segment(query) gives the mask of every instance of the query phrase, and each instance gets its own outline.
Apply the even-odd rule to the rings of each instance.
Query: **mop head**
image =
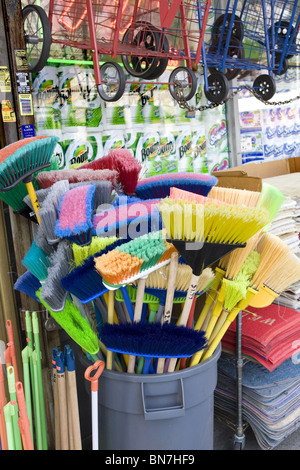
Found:
[[[161,324],[159,323],[136,322],[132,323],[125,323],[118,325],[104,323],[101,334],[101,340],[108,350],[136,356],[151,357],[161,357],[165,358],[172,357],[189,357],[206,346],[205,332],[198,331],[182,326],[178,326],[168,323]]]

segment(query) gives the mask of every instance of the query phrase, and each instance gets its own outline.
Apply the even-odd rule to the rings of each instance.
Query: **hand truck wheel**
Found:
[[[280,72],[278,71],[278,67],[280,62],[280,58],[277,63],[276,65],[276,59],[275,62],[275,69],[273,71],[275,75],[279,75],[279,76],[283,75],[287,72],[289,64],[287,58],[284,58],[282,64],[282,66]]]
[[[213,103],[221,103],[227,97],[229,90],[229,85],[228,81],[226,77],[222,72],[216,72],[208,76],[208,90],[204,90],[205,95],[208,100]]]
[[[125,90],[125,84],[126,84],[124,72],[122,68],[118,63],[110,62],[105,62],[100,68],[101,80],[101,84],[97,85],[97,89],[100,96],[104,101],[109,102],[115,102],[121,98]]]
[[[149,24],[140,22],[133,27],[129,27],[125,33],[122,40],[122,44],[130,46],[136,52],[140,46],[150,51],[158,51],[160,40],[160,33]],[[135,77],[147,79],[147,77],[154,73],[159,62],[159,57],[143,56],[144,55],[138,56],[137,55],[131,56],[129,51],[129,53],[125,55],[121,55],[121,57],[124,67],[129,74]],[[133,37],[131,41],[130,36],[133,32]]]
[[[27,5],[23,8],[22,12],[24,27],[26,49],[29,72],[32,73],[36,73],[43,69],[48,59],[51,45],[51,29],[49,20],[45,11],[39,5]]]
[[[262,74],[255,79],[253,83],[254,95],[255,93],[256,97],[260,98],[266,101],[270,100],[274,95],[276,91],[276,83],[274,79],[270,75],[266,74]]]
[[[224,25],[225,14],[220,15],[215,21],[212,27],[211,40],[212,44],[218,44],[220,40],[223,30],[223,36],[227,36],[232,15],[230,12],[227,16],[226,22]],[[239,16],[236,15],[235,14],[231,32],[230,30],[230,35],[242,40],[244,33],[244,26]]]
[[[172,71],[169,78],[169,91],[171,95],[176,101],[180,101],[181,97],[181,91],[183,95],[182,97],[185,101],[189,101],[195,94],[197,89],[197,79],[195,74],[189,67],[179,66]]]
[[[277,53],[280,57],[281,53],[280,51],[276,53],[276,49],[280,49],[278,50],[281,51],[283,46],[286,39],[289,26],[289,22],[284,20],[280,21],[278,21],[274,23],[275,35],[276,41],[274,45],[275,51],[275,61]],[[268,34],[270,43],[271,43],[272,35],[272,27],[270,27],[268,31]],[[293,35],[294,31],[294,27],[292,26],[289,37],[289,41],[291,40],[290,39]],[[297,43],[296,42],[296,35],[294,35],[293,40],[293,44]],[[287,55],[287,58],[290,58],[294,56],[291,53]],[[294,50],[291,46],[290,51]]]
[[[234,36],[231,36],[226,56],[233,60],[237,58],[237,64],[239,61],[244,59],[245,55],[244,49],[242,45],[242,41]],[[228,80],[232,80],[240,74],[241,70],[238,68],[231,68],[226,67],[223,72],[227,79]],[[215,54],[218,48],[218,45],[211,45],[208,50],[211,57]],[[211,74],[212,74],[218,71],[218,67],[208,67]],[[226,37],[224,37],[222,43],[221,50],[221,55],[223,50],[224,51],[226,43]]]

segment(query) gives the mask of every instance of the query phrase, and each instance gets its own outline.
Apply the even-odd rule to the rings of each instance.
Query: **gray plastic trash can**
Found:
[[[208,360],[193,367],[172,373],[140,375],[104,370],[99,381],[99,445],[101,450],[213,450],[214,396],[214,392],[217,381],[217,362],[221,352],[221,345]]]

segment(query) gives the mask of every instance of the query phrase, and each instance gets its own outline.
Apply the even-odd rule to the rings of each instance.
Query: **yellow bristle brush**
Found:
[[[290,254],[290,249],[280,238],[272,234],[266,233],[260,236],[260,238],[254,250],[260,254],[260,260],[258,268],[252,278],[246,294],[245,298],[240,301],[236,307],[231,311],[204,355],[203,354],[202,362],[211,356],[226,332],[230,325],[235,319],[239,312],[239,311],[243,310],[253,303],[256,295],[258,295],[267,278],[270,278],[272,274],[275,274],[282,265],[284,259],[289,258]]]
[[[165,198],[159,202],[158,207],[162,216],[163,223],[166,229],[168,239],[175,247],[191,268],[193,272],[190,283],[180,321],[180,325],[186,325],[196,289],[199,277],[204,268],[211,265],[230,252],[245,245],[245,243],[269,222],[268,212],[263,209],[227,205],[214,202],[207,202],[200,204],[179,200],[174,200],[170,198]],[[176,364],[176,359],[171,359],[168,371],[173,371]]]

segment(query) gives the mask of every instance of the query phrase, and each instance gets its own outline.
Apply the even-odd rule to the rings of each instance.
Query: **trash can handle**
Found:
[[[180,389],[181,401],[178,405],[161,408],[152,408],[146,405],[146,400],[147,400],[144,389],[146,384],[143,381],[141,384],[142,400],[143,404],[144,414],[145,420],[156,420],[169,419],[181,417],[185,415],[185,404],[184,395],[183,380],[179,378]]]

